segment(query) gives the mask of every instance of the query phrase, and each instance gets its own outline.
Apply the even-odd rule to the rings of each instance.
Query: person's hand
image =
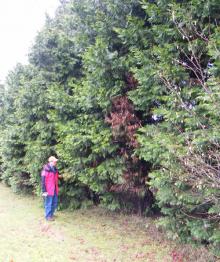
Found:
[[[58,178],[61,179],[64,177],[62,175],[58,175]]]
[[[43,197],[47,197],[48,193],[47,192],[43,192],[42,195]]]

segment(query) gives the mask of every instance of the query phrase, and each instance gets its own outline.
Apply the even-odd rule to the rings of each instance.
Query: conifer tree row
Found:
[[[206,244],[217,254],[220,246],[220,202],[219,198],[220,186],[219,168],[220,164],[220,129],[219,118],[220,96],[220,8],[218,0],[198,0],[184,1],[158,0],[152,1],[122,0],[71,0],[61,2],[54,19],[47,17],[44,28],[37,36],[29,54],[29,64],[25,66],[20,64],[8,75],[6,85],[1,89],[0,108],[0,127],[1,131],[0,150],[0,179],[12,187],[15,192],[29,192],[40,193],[40,170],[50,154],[58,156],[61,173],[65,176],[61,186],[61,207],[69,207],[73,209],[94,204],[99,204],[113,210],[125,209],[135,213],[149,214],[156,206],[164,215],[160,222],[166,229],[171,238]]]

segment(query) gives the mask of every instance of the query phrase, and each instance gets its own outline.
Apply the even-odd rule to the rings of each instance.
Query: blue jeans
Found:
[[[49,196],[45,197],[44,205],[45,207],[45,218],[47,219],[53,216],[56,208],[57,208],[58,204],[58,197],[55,191],[54,196]]]

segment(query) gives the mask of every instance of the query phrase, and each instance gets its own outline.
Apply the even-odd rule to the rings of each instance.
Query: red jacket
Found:
[[[46,164],[43,169],[41,173],[42,183],[42,190],[43,192],[47,192],[49,196],[53,196],[56,188],[56,194],[58,195],[59,190],[58,185],[58,171],[55,167],[54,169],[48,164]]]

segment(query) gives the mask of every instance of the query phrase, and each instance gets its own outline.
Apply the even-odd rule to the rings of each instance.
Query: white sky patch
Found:
[[[14,68],[17,63],[27,64],[28,60],[28,55],[30,48],[34,42],[34,39],[38,31],[40,31],[43,26],[45,22],[45,14],[47,13],[53,18],[56,9],[59,5],[59,0],[0,0],[0,35],[1,33],[0,42],[0,83],[4,81],[6,76],[8,72]]]

